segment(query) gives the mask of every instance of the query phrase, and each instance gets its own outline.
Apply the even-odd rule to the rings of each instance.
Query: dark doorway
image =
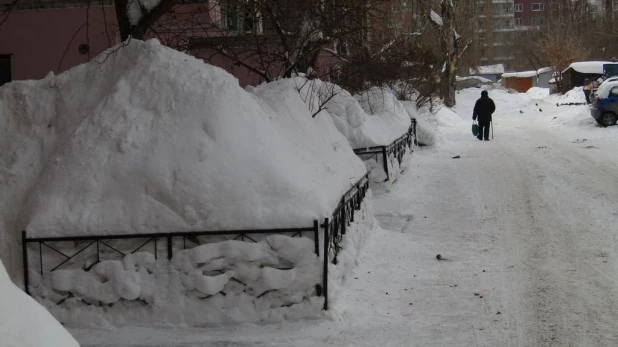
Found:
[[[11,55],[0,55],[0,86],[1,86],[12,81]]]

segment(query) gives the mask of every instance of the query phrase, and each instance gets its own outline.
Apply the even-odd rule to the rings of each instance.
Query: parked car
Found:
[[[596,96],[598,89],[602,84],[607,82],[607,83],[615,81],[618,81],[618,76],[615,76],[608,78],[600,83],[599,85],[598,82],[594,82],[589,85],[590,89],[589,95],[587,98],[587,102],[592,103]]]
[[[618,80],[610,81],[608,80],[598,88],[594,99],[590,107],[591,115],[600,125],[605,126],[616,125],[618,118]]]

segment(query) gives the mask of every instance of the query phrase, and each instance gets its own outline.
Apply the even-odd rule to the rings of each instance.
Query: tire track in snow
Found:
[[[505,265],[511,262],[515,264],[514,272],[504,274],[508,280],[503,283],[503,300],[515,313],[510,318],[511,329],[517,330],[518,341],[510,341],[508,346],[595,346],[608,345],[608,338],[612,341],[611,345],[618,345],[615,336],[618,307],[612,298],[616,296],[616,287],[585,283],[594,282],[594,276],[590,276],[590,256],[580,249],[602,248],[605,242],[612,242],[608,237],[610,228],[591,230],[585,224],[596,224],[594,218],[582,217],[581,211],[592,197],[602,198],[608,203],[618,200],[618,187],[604,189],[593,185],[590,181],[603,183],[602,187],[617,181],[609,175],[599,176],[597,171],[603,171],[602,165],[590,160],[558,143],[553,143],[560,155],[550,156],[544,154],[530,155],[530,149],[513,144],[516,139],[531,144],[537,136],[522,139],[511,138],[508,146],[499,146],[504,155],[500,158],[492,157],[501,165],[505,165],[509,174],[506,180],[485,175],[487,179],[504,198],[493,198],[496,205],[497,229],[502,231],[504,255],[502,260]],[[579,163],[566,172],[560,169],[564,160]],[[605,309],[598,299],[604,297],[609,298]],[[591,238],[581,238],[582,233],[597,233]],[[547,133],[542,137],[547,143]],[[491,201],[491,196],[485,198]]]

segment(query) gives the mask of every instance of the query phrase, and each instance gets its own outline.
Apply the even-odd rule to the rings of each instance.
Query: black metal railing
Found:
[[[328,267],[329,261],[336,265],[339,252],[342,248],[341,243],[346,232],[347,226],[354,221],[354,213],[359,210],[369,188],[368,172],[343,195],[338,205],[331,216],[325,219],[321,226],[324,230],[323,239],[324,244],[323,259],[323,291],[325,299],[324,305],[324,309],[328,310]]]
[[[52,272],[62,267],[84,251],[92,247],[96,249],[95,258],[83,269],[87,271],[102,260],[102,249],[107,249],[122,256],[135,253],[151,244],[154,256],[157,260],[161,252],[165,253],[168,260],[173,259],[174,249],[187,249],[186,240],[199,245],[197,237],[235,235],[235,240],[258,242],[251,235],[266,235],[291,233],[293,237],[302,237],[305,232],[312,234],[314,241],[314,253],[320,257],[319,246],[319,228],[323,228],[323,279],[322,288],[317,290],[317,296],[324,296],[324,309],[328,310],[328,263],[337,264],[337,257],[342,248],[341,244],[347,228],[354,219],[355,212],[359,210],[369,188],[369,174],[367,173],[358,181],[342,196],[338,205],[330,217],[326,218],[321,226],[316,219],[311,227],[295,228],[210,231],[196,231],[132,234],[97,235],[52,237],[28,237],[26,231],[22,231],[22,242],[24,281],[24,286],[26,293],[30,294],[28,244],[38,244],[38,253],[40,272],[42,279],[45,271],[43,252],[44,247],[60,255],[64,260],[47,267]],[[63,247],[55,247],[53,243],[85,241],[81,247],[70,255],[58,249]],[[111,240],[128,240],[127,239],[144,240],[128,249],[112,245]],[[174,240],[182,238],[182,248],[177,244],[174,248]]]
[[[249,241],[257,242],[254,235],[291,234],[292,237],[302,237],[304,232],[312,232],[314,240],[314,252],[319,256],[319,222],[315,219],[312,227],[271,229],[239,230],[211,231],[193,231],[158,233],[79,236],[53,237],[39,237],[29,238],[26,231],[22,231],[22,241],[24,285],[26,293],[30,294],[29,287],[28,244],[38,243],[38,250],[40,274],[43,279],[44,273],[44,262],[43,251],[44,247],[60,255],[65,260],[51,266],[50,272],[55,271],[89,248],[94,247],[96,251],[94,261],[84,269],[88,270],[101,261],[102,248],[108,249],[123,256],[134,253],[152,243],[155,259],[159,258],[159,240],[163,240],[165,245],[164,250],[168,260],[172,259],[174,250],[173,243],[175,239],[182,238],[182,250],[187,248],[187,240],[196,245],[200,244],[197,237],[206,236],[236,236],[233,240]],[[71,254],[61,251],[53,243],[84,241],[88,243]],[[117,246],[112,246],[109,240],[126,240],[129,239],[143,239],[143,242],[129,249],[119,250]]]
[[[353,152],[364,160],[368,160],[372,158],[377,158],[378,154],[382,156],[382,163],[386,176],[385,182],[390,180],[390,175],[388,167],[388,160],[389,156],[392,156],[398,160],[399,164],[401,164],[404,156],[407,149],[413,150],[413,143],[416,147],[418,144],[416,135],[417,127],[416,119],[412,119],[412,123],[407,132],[388,145],[354,149]]]

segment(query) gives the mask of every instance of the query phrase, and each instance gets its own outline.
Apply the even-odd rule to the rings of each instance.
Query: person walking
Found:
[[[473,120],[477,120],[478,116],[479,133],[477,137],[480,141],[481,140],[489,141],[489,130],[492,120],[492,115],[495,110],[495,105],[492,99],[488,97],[488,93],[485,89],[481,93],[481,98],[476,101],[473,112]]]

